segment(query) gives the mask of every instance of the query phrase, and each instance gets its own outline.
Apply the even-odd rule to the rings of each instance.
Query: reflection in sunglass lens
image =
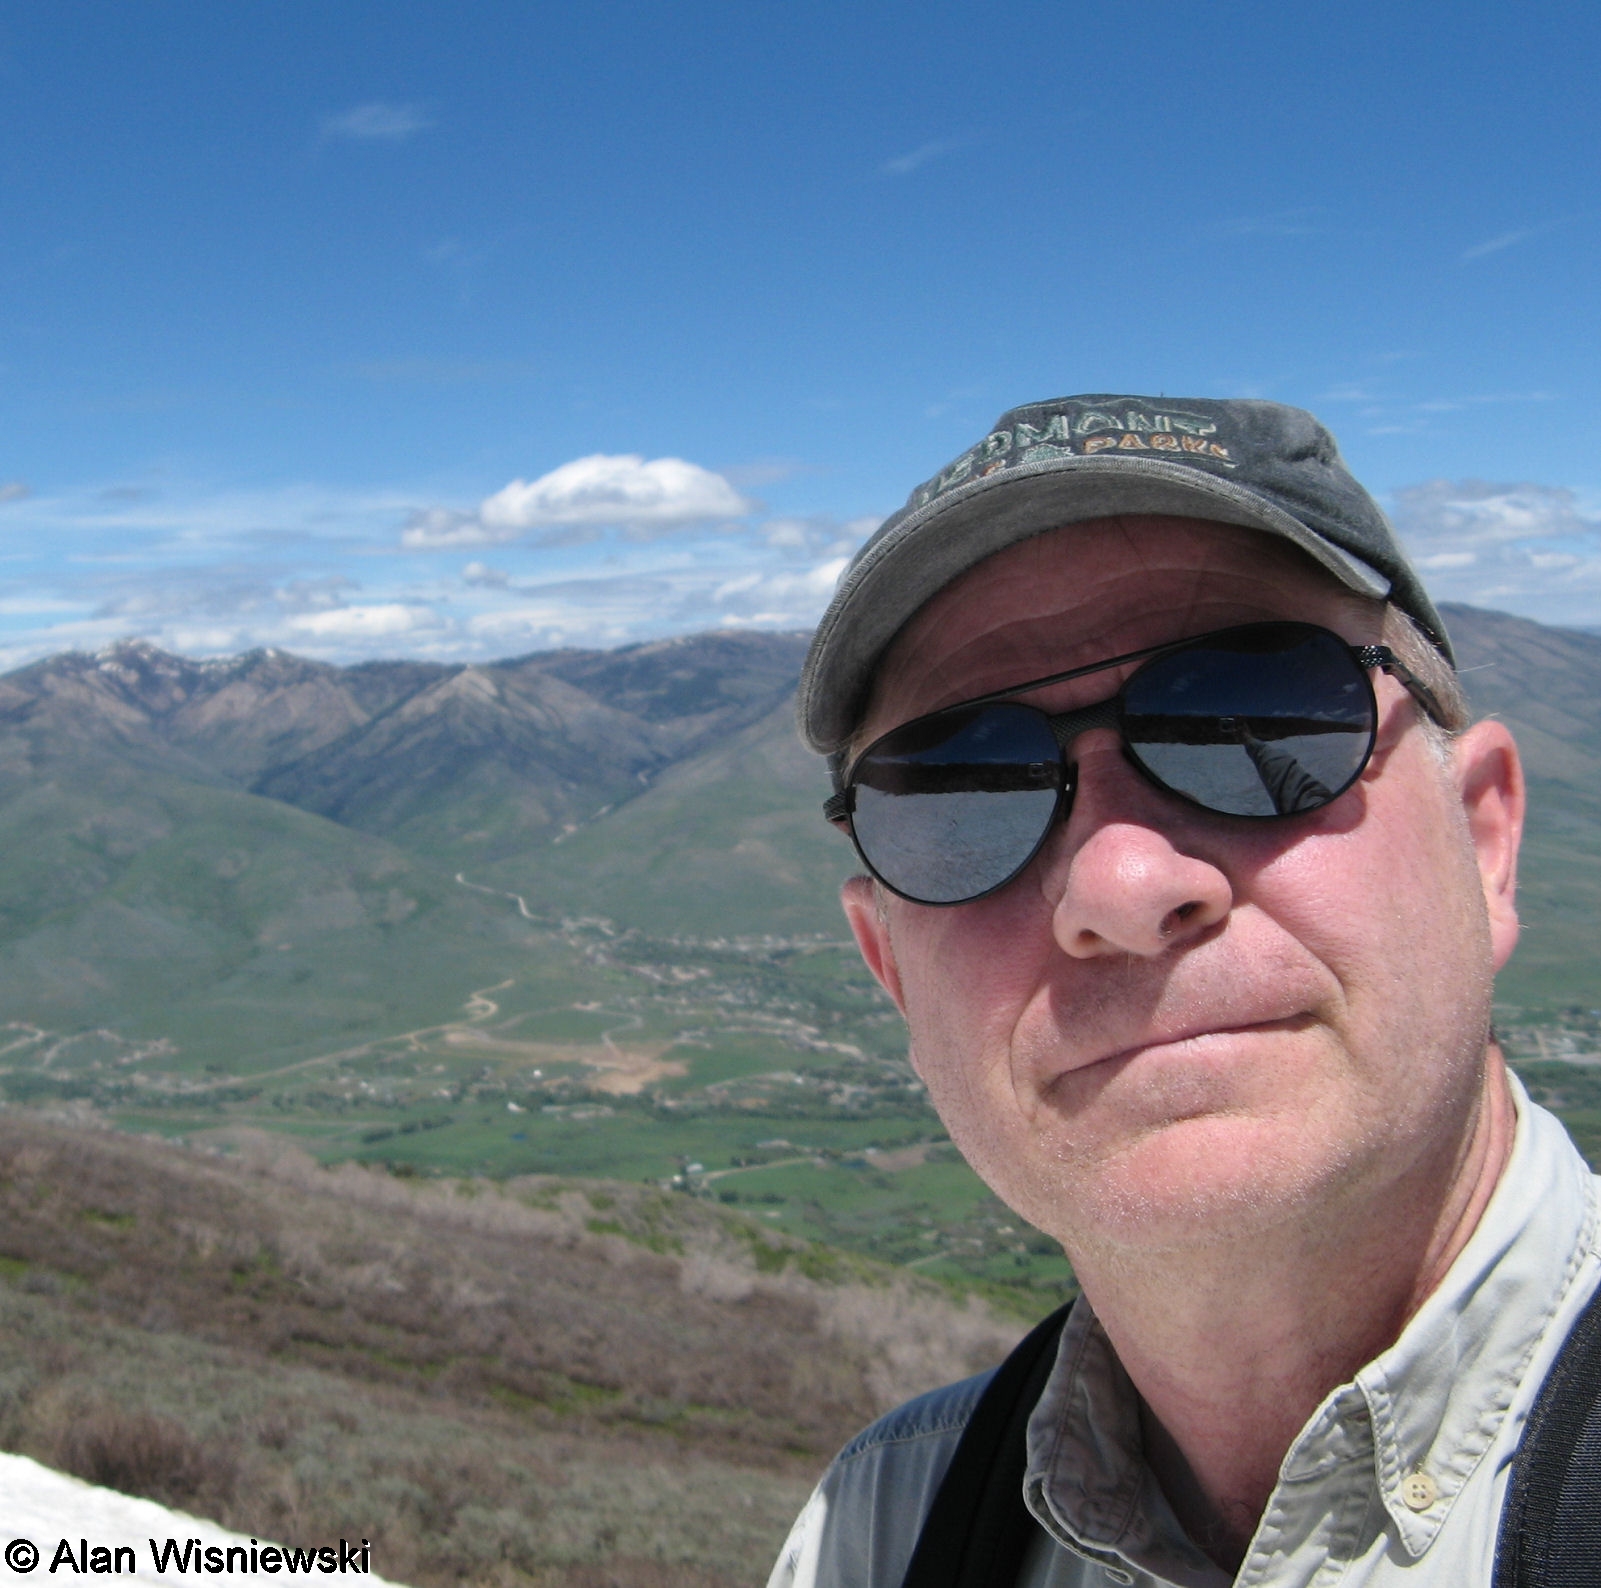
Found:
[[[1128,677],[1117,697],[1054,717],[1015,701],[975,703],[912,721],[874,743],[852,770],[852,829],[860,854],[884,883],[910,899],[931,904],[965,902],[1002,886],[1028,864],[1072,795],[1062,750],[1082,732],[1116,722],[1129,758],[1157,785],[1214,813],[1248,817],[1288,816],[1322,808],[1346,790],[1366,766],[1376,731],[1376,704],[1366,667],[1344,640],[1329,631],[1299,623],[1263,623],[1220,632],[1151,656]]]
[[[951,903],[974,898],[1001,885],[1027,863],[1051,826],[1060,790],[1061,758],[1046,718],[1030,707],[1003,703],[942,713],[910,723],[875,743],[854,769],[855,802],[851,825],[860,851],[874,871],[896,891],[925,903]]]
[[[1327,631],[1295,625],[1259,625],[1151,659],[1128,680],[1122,696],[1121,717],[1125,742],[1137,762],[1162,786],[1214,812],[1249,816],[1288,815],[1318,809],[1336,797],[1358,776],[1370,752],[1375,725],[1374,697],[1366,675],[1342,640]]]

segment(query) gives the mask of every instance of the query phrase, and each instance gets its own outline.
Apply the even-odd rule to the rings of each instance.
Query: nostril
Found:
[[[1163,919],[1159,928],[1159,935],[1164,939],[1172,936],[1175,931],[1201,908],[1199,901],[1188,901],[1170,911]]]

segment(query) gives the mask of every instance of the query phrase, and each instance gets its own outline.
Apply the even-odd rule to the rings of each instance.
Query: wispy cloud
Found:
[[[32,494],[30,486],[20,479],[7,482],[0,483],[0,504],[21,501],[26,499]]]
[[[441,628],[441,617],[429,605],[384,602],[373,604],[341,606],[288,618],[290,631],[321,641],[362,643],[377,640],[392,642],[398,638]]]
[[[336,491],[305,485],[258,493],[215,491],[163,473],[154,492],[95,481],[66,494],[30,497],[7,507],[4,556],[0,558],[0,670],[69,648],[92,651],[130,634],[189,655],[226,655],[268,645],[339,662],[398,655],[479,660],[558,645],[604,646],[718,627],[806,628],[817,621],[845,559],[878,524],[877,517],[841,519],[824,514],[771,515],[736,491],[724,475],[681,460],[628,456],[584,459],[502,488],[495,522],[479,507],[437,505],[416,511],[416,494]],[[492,558],[473,554],[489,543],[499,547]]]
[[[1504,233],[1465,249],[1459,257],[1462,262],[1467,262],[1499,252],[1512,247],[1538,234],[1538,228],[1525,228]]]
[[[910,174],[929,162],[955,150],[961,146],[961,140],[943,139],[925,143],[908,152],[884,161],[879,168],[880,174],[888,176],[902,176]]]
[[[1511,230],[1489,238],[1462,251],[1458,257],[1460,263],[1468,263],[1520,245],[1529,240],[1546,234],[1566,225],[1577,219],[1578,215],[1566,215],[1539,225]]]
[[[1477,393],[1421,398],[1402,396],[1384,390],[1382,382],[1353,382],[1338,384],[1319,394],[1317,401],[1329,403],[1348,403],[1358,405],[1357,417],[1369,435],[1423,435],[1440,432],[1442,416],[1477,408],[1519,406],[1557,401],[1560,394],[1549,390]]]
[[[1536,484],[1437,480],[1401,489],[1394,495],[1394,515],[1398,530],[1435,596],[1516,611],[1551,622],[1595,623],[1601,600],[1601,516],[1586,510],[1573,490]]]
[[[1324,219],[1325,211],[1316,205],[1285,209],[1261,215],[1238,217],[1220,222],[1217,228],[1222,234],[1232,236],[1249,236],[1253,235],[1287,237],[1319,235],[1328,229]]]
[[[735,488],[756,489],[781,482],[808,471],[805,465],[795,458],[774,457],[762,457],[740,464],[720,467],[717,472]]]
[[[453,386],[492,383],[526,378],[534,373],[533,365],[515,360],[457,360],[422,357],[396,357],[338,365],[336,374],[381,385],[406,386]]]
[[[435,124],[417,105],[373,101],[360,104],[338,114],[326,116],[320,121],[323,139],[344,139],[358,141],[400,142]]]

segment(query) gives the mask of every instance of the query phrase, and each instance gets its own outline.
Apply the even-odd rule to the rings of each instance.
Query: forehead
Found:
[[[1357,640],[1376,638],[1380,608],[1352,594],[1289,542],[1266,533],[1204,520],[1131,516],[1069,525],[1021,542],[985,560],[939,592],[901,630],[878,668],[858,743],[926,711],[1109,656],[1243,622],[1282,617],[1320,623]]]

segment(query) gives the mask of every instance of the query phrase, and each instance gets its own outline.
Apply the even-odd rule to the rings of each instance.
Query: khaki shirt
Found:
[[[1327,1397],[1290,1447],[1244,1563],[1232,1579],[1188,1540],[1143,1459],[1135,1392],[1091,1309],[1082,1299],[1069,1318],[1051,1376],[1029,1423],[1025,1499],[1039,1527],[1022,1572],[1021,1588],[1105,1588],[1110,1582],[1147,1588],[1222,1588],[1225,1584],[1357,1588],[1488,1585],[1509,1470],[1527,1414],[1566,1335],[1601,1279],[1597,1183],[1556,1118],[1532,1103],[1514,1079],[1519,1119],[1510,1162],[1472,1238],[1396,1343]],[[925,1514],[987,1375],[911,1401],[869,1428],[837,1457],[797,1521],[769,1580],[769,1588],[898,1588]]]

